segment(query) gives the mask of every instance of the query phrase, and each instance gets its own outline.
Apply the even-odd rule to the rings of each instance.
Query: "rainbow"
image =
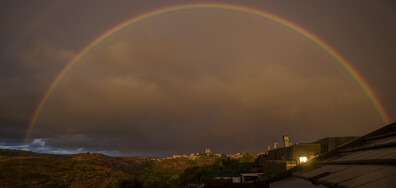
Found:
[[[27,142],[33,128],[40,115],[40,114],[48,99],[51,95],[56,87],[63,78],[78,61],[83,57],[92,49],[107,38],[128,26],[139,22],[145,19],[167,13],[178,11],[196,9],[218,9],[241,12],[262,17],[282,25],[298,33],[313,42],[328,53],[330,55],[353,77],[362,89],[369,98],[385,124],[389,123],[389,118],[379,100],[375,95],[373,91],[359,73],[350,64],[350,63],[331,47],[316,36],[305,29],[278,16],[262,11],[246,7],[228,4],[220,4],[206,3],[204,4],[189,4],[172,6],[150,11],[127,20],[119,24],[105,32],[83,48],[64,68],[50,85],[34,112],[30,122],[29,123],[25,137],[25,143]]]

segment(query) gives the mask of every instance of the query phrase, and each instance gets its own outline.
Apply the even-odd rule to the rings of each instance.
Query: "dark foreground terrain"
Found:
[[[56,155],[35,153],[30,151],[10,150],[0,150],[0,187],[184,187],[190,183],[195,183],[205,176],[209,176],[210,172],[214,169],[224,169],[228,164],[238,169],[240,166],[239,161],[227,158],[210,155],[203,155],[194,160],[190,160],[186,158],[167,159],[143,157],[113,157],[95,153],[84,153],[69,155]]]

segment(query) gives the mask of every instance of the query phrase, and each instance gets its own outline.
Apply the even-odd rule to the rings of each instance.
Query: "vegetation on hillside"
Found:
[[[254,158],[249,152],[245,152],[241,158],[237,159],[233,159],[224,155],[216,159],[213,164],[209,165],[199,166],[192,166],[186,169],[180,176],[179,185],[187,185],[193,183],[197,184],[201,183],[204,179],[211,178],[213,173],[218,172],[229,172],[235,175],[238,175],[243,172],[246,172],[254,166]]]
[[[187,184],[200,182],[203,178],[209,178],[214,171],[232,171],[236,173],[245,171],[253,166],[253,156],[246,152],[240,160],[228,158],[224,155],[220,156],[202,154],[195,160],[191,160],[187,158],[163,159],[144,157],[113,157],[95,153],[85,153],[70,155],[60,155],[40,154],[26,151],[10,150],[0,150],[0,187],[103,187],[185,187]]]
[[[31,152],[8,150],[0,150],[0,187],[14,187],[18,186],[29,187],[33,187],[37,185],[44,187],[78,187],[79,185],[90,186],[116,186],[120,181],[132,179],[145,169],[149,169],[153,164],[149,158],[143,157],[111,157],[101,154],[89,154],[61,155],[39,154]]]

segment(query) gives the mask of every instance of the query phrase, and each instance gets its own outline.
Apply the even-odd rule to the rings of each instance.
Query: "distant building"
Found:
[[[204,183],[205,187],[250,187],[254,181],[264,174],[260,171],[262,169],[260,168],[254,168],[248,172],[239,174],[234,171],[216,171],[211,173],[212,179],[208,179],[204,180]]]
[[[237,175],[234,172],[230,171],[214,171],[216,172],[212,172],[211,174],[214,179],[223,179],[228,180],[226,179],[230,180],[233,179],[231,178]]]
[[[234,159],[238,159],[242,157],[244,155],[240,153],[235,153],[233,154],[227,154],[226,156],[231,158]]]
[[[249,172],[239,174],[241,175],[242,184],[243,183],[252,183],[256,180],[264,175],[264,174],[261,168],[259,167],[253,167],[253,168],[248,171]]]
[[[210,154],[211,153],[210,148],[205,148],[205,152],[206,154]]]
[[[289,137],[286,135],[285,135],[281,138],[283,138],[284,147],[289,147],[290,146],[289,143]]]
[[[188,157],[188,159],[193,160],[195,160],[199,157],[193,153],[191,153]]]
[[[188,156],[186,155],[173,155],[172,159],[173,158],[183,158]]]
[[[241,184],[241,177],[237,173],[230,171],[214,171],[216,172],[211,172],[212,179],[205,179],[204,182],[204,186],[207,187],[232,187],[232,185],[237,184]]]

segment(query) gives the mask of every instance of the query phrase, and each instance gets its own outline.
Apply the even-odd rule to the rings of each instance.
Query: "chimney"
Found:
[[[277,147],[277,142],[275,141],[273,141],[273,149],[275,150]]]
[[[269,144],[268,143],[267,149],[268,153],[271,149],[271,148]]]
[[[284,135],[283,138],[284,147],[289,147],[290,143],[289,142],[289,137],[286,135]]]

